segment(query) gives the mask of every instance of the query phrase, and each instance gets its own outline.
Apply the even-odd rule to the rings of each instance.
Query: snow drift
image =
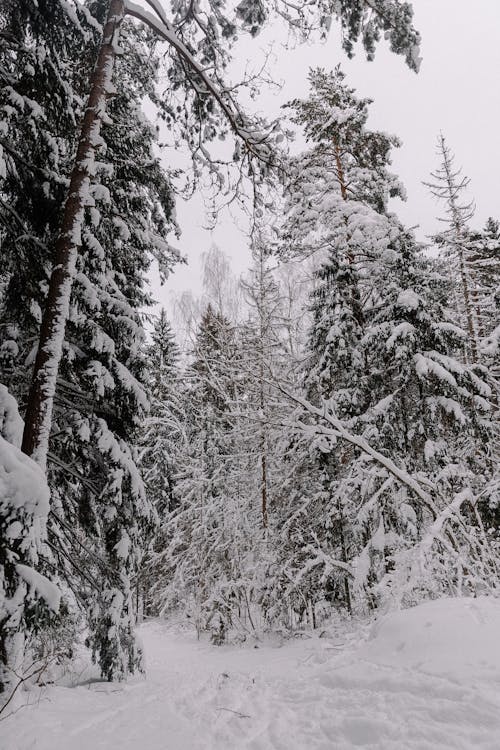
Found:
[[[472,598],[444,598],[423,603],[416,607],[389,614],[381,619],[373,626],[369,640],[358,652],[359,656],[375,664],[398,667],[444,677],[459,682],[491,678],[500,684],[500,599],[485,597]]]

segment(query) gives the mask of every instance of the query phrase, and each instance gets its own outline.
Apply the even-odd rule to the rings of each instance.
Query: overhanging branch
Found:
[[[167,18],[158,0],[145,0],[150,7],[155,11],[156,15],[138,5],[131,0],[125,0],[125,13],[143,22],[158,36],[169,44],[177,53],[182,61],[201,81],[205,89],[197,90],[199,94],[211,95],[217,102],[235,134],[243,141],[248,152],[261,161],[269,164],[270,154],[265,133],[254,133],[243,123],[243,114],[232,108],[225,99],[223,90],[218,87],[194,57],[176,33],[174,28]],[[263,149],[259,148],[265,145],[267,147]]]

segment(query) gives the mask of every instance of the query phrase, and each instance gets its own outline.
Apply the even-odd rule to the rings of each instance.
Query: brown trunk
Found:
[[[347,200],[347,190],[345,181],[345,177],[342,163],[341,158],[340,149],[338,144],[335,140],[334,145],[334,152],[336,164],[338,181],[340,186],[342,199],[345,201]]]
[[[347,201],[347,188],[345,178],[345,174],[342,162],[340,148],[337,141],[334,141],[334,154],[337,172],[337,177],[340,188],[341,196],[344,201]],[[350,247],[348,245],[347,254],[347,260],[350,265],[354,264],[354,256]]]
[[[466,264],[466,260],[464,256],[464,252],[463,248],[459,246],[458,250],[459,256],[459,263],[464,299],[464,304],[466,313],[467,325],[470,338],[470,350],[473,362],[477,361],[478,352],[476,334],[473,317],[473,312],[471,296],[469,288],[469,282]],[[457,231],[458,240],[460,243],[460,231],[458,228]]]
[[[81,232],[90,183],[93,176],[94,156],[100,140],[100,128],[107,98],[115,59],[119,28],[124,16],[124,0],[110,0],[108,14],[96,63],[90,82],[89,97],[81,129],[77,151],[62,219],[60,232],[55,247],[53,268],[41,328],[38,348],[27,405],[22,446],[23,452],[33,457],[41,467],[45,469],[57,376],[62,355],[65,326],[69,311],[69,303],[78,250],[81,244]]]
[[[337,505],[339,514],[341,548],[342,554],[342,562],[348,564],[347,546],[346,543],[344,529],[344,520],[342,506],[339,498]],[[346,574],[344,582],[344,586],[346,605],[349,614],[352,614],[352,608],[351,595],[348,575]]]

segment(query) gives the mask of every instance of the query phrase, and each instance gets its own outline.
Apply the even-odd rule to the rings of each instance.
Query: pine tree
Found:
[[[132,632],[135,617],[131,585],[143,556],[142,549],[151,532],[154,515],[137,467],[136,444],[142,417],[149,407],[145,388],[146,362],[141,310],[152,301],[145,287],[145,277],[153,258],[159,261],[160,269],[165,275],[177,258],[167,241],[167,233],[174,227],[172,194],[169,179],[151,153],[157,134],[140,112],[141,100],[154,85],[155,58],[149,55],[145,35],[131,26],[123,30],[122,43],[126,52],[117,62],[115,67],[124,89],[108,106],[112,122],[106,129],[106,162],[98,163],[98,178],[92,192],[93,202],[85,219],[81,251],[67,333],[70,352],[74,348],[68,369],[63,361],[62,378],[77,387],[85,403],[92,392],[90,415],[85,415],[89,428],[82,441],[76,440],[83,450],[80,460],[99,482],[100,494],[87,502],[88,535],[100,537],[99,552],[112,572],[101,589],[100,604],[91,606],[91,621],[95,635],[91,643],[107,678],[123,676],[140,663]],[[97,502],[104,502],[109,512],[99,518]],[[143,79],[137,75],[149,65],[149,76]]]

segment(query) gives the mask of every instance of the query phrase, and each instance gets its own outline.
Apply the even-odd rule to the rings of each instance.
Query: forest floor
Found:
[[[361,747],[367,750],[500,750],[500,600],[482,599],[443,599],[380,618],[368,632],[361,630],[341,634],[330,631],[284,642],[278,639],[265,644],[215,647],[158,620],[140,627],[147,658],[147,678],[136,678],[126,683],[108,683],[92,680],[89,672],[74,676],[73,684],[32,689],[23,693],[24,705],[0,724],[0,747],[4,750],[233,750],[350,750]]]

